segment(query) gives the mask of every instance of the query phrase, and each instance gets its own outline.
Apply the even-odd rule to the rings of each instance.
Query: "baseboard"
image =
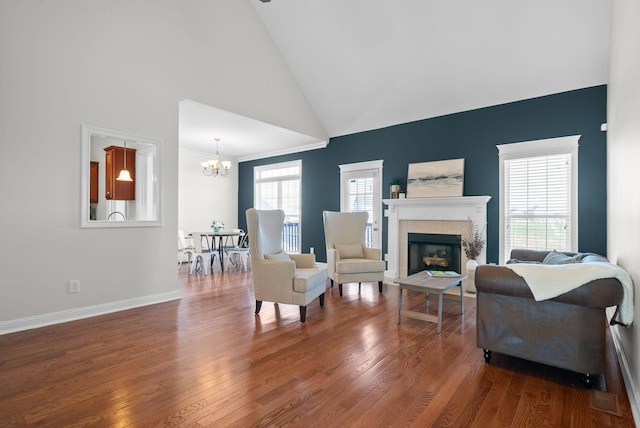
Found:
[[[0,322],[0,335],[53,325],[66,322],[87,318],[144,306],[156,304],[181,299],[179,291],[173,292],[146,296],[103,304],[90,306],[23,318],[8,321]]]
[[[640,427],[640,395],[635,382],[634,381],[624,350],[621,345],[621,340],[619,332],[619,329],[624,327],[611,327],[610,330],[613,342],[615,347],[624,381],[635,425]]]

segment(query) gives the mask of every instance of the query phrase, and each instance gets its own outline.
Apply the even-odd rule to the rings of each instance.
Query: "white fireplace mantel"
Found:
[[[431,198],[393,199],[384,199],[383,203],[388,207],[385,211],[385,215],[388,219],[387,235],[388,239],[388,251],[385,257],[387,264],[386,277],[397,278],[401,270],[399,265],[400,259],[400,222],[409,220],[426,221],[470,221],[486,241],[486,231],[487,215],[486,206],[492,196],[464,196],[462,197]],[[487,262],[484,249],[477,261],[481,264]]]

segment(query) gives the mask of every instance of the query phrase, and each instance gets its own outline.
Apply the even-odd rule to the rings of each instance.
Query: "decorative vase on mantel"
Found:
[[[476,293],[475,280],[475,274],[478,263],[475,259],[468,259],[466,266],[466,272],[467,278],[465,281],[465,291],[472,293]]]
[[[390,195],[391,199],[397,199],[399,198],[399,194],[401,189],[400,185],[396,184],[392,184],[391,186],[390,184]]]

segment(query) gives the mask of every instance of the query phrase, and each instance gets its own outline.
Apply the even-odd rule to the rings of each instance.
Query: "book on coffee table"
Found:
[[[447,271],[431,270],[427,270],[427,272],[430,276],[437,277],[459,277],[462,276],[458,273],[454,271]]]

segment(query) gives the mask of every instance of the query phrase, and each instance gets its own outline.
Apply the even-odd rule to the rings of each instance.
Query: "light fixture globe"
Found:
[[[116,181],[123,181],[132,182],[133,180],[131,177],[130,173],[127,169],[126,167],[127,153],[127,143],[125,139],[124,144],[124,151],[123,149],[124,157],[124,163],[123,168],[116,179]]]
[[[130,182],[134,180],[132,179],[129,171],[125,169],[124,169],[122,170],[121,170],[117,178],[115,179],[118,181],[126,181]]]

